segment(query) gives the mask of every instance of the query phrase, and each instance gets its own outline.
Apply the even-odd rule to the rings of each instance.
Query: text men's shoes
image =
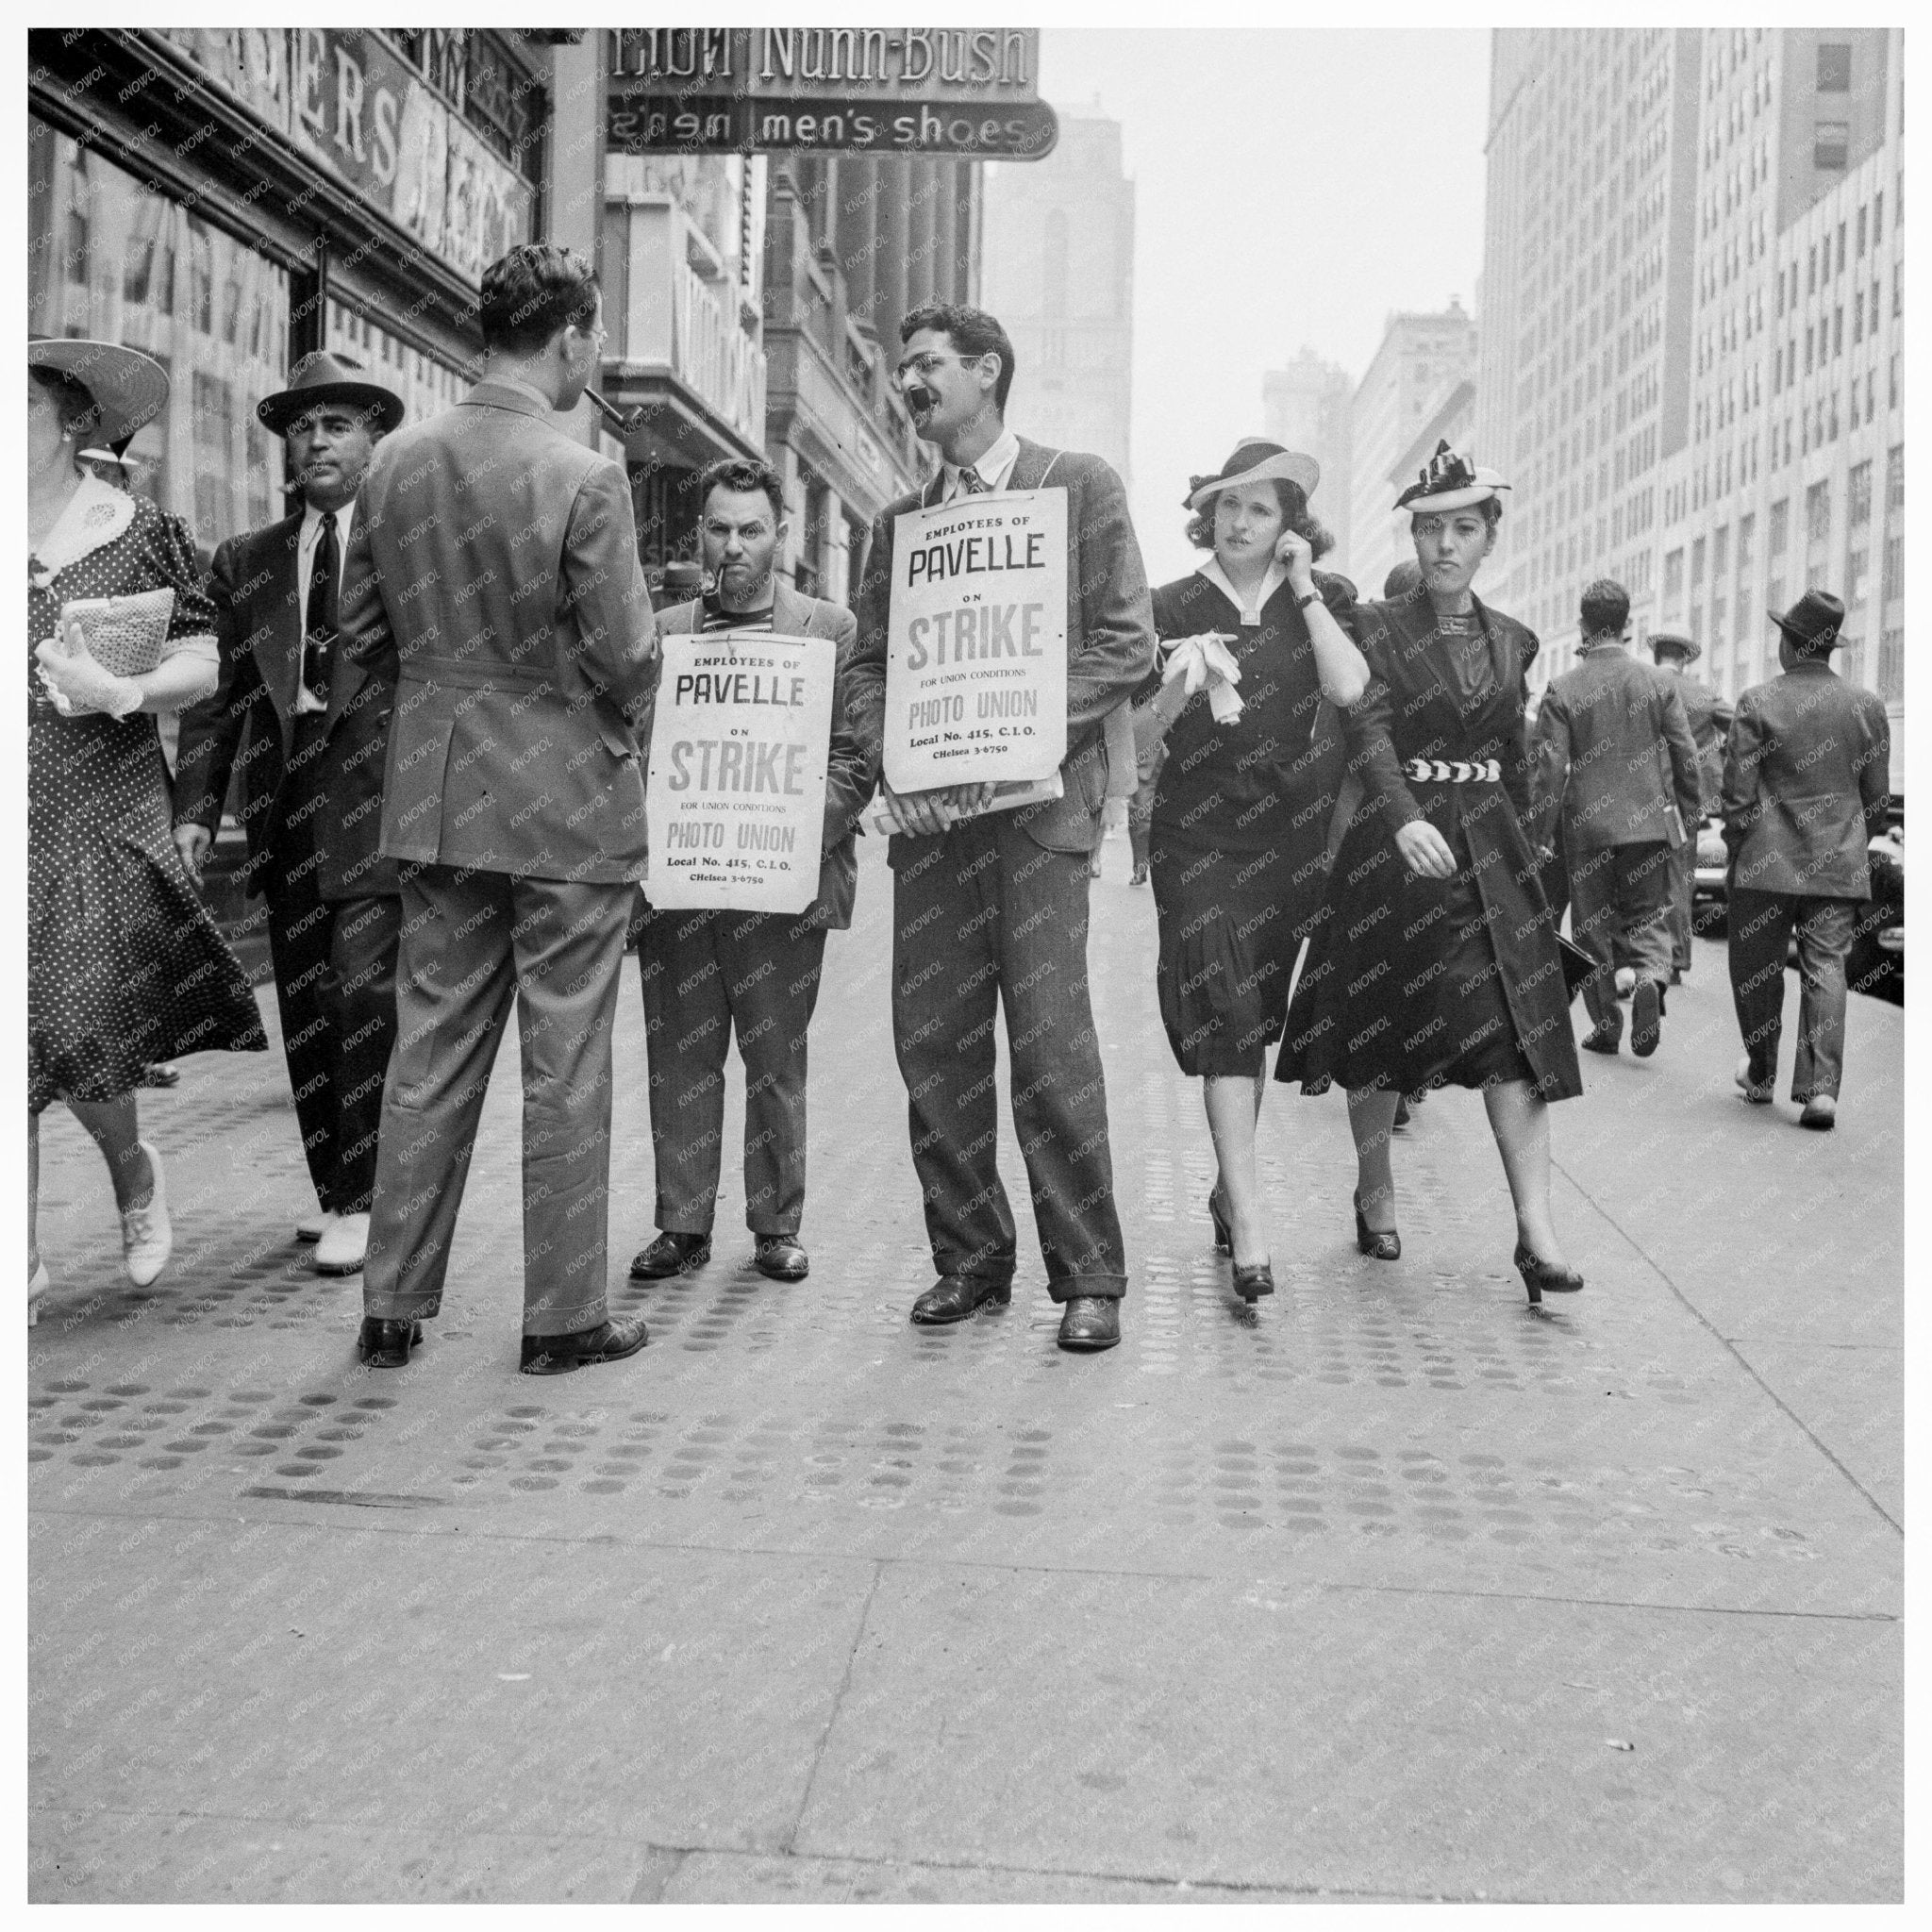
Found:
[[[768,1236],[755,1239],[754,1266],[764,1275],[776,1281],[794,1282],[806,1278],[809,1271],[808,1257],[801,1245],[789,1236]]]
[[[314,1213],[298,1220],[295,1228],[295,1238],[298,1242],[310,1244],[318,1242],[337,1217],[331,1210],[318,1208]]]
[[[1769,1105],[1774,1099],[1774,1076],[1760,1083],[1754,1083],[1751,1078],[1751,1064],[1748,1053],[1740,1061],[1734,1074],[1734,1084],[1739,1088],[1746,1101],[1755,1105]]]
[[[647,1324],[641,1317],[601,1324],[595,1328],[551,1336],[524,1336],[520,1370],[526,1374],[558,1374],[586,1366],[624,1359],[647,1345]]]
[[[1661,989],[1657,981],[1646,978],[1638,982],[1632,997],[1631,1043],[1633,1056],[1645,1058],[1655,1053],[1660,1041],[1660,1022],[1663,1008]]]
[[[1111,1348],[1120,1341],[1119,1298],[1082,1295],[1071,1297],[1065,1305],[1058,1337],[1058,1346],[1071,1351],[1095,1352]]]
[[[1818,1094],[1805,1104],[1800,1119],[1800,1124],[1806,1128],[1821,1131],[1830,1131],[1835,1127],[1836,1110],[1836,1098]]]
[[[352,1274],[361,1272],[365,1260],[371,1217],[367,1211],[333,1216],[317,1241],[314,1259],[315,1270],[322,1274]]]
[[[361,1324],[357,1344],[358,1357],[370,1367],[398,1367],[407,1365],[412,1348],[423,1341],[423,1330],[420,1323],[365,1317]]]
[[[137,1143],[148,1158],[152,1180],[150,1200],[145,1207],[128,1209],[121,1215],[125,1272],[136,1287],[146,1287],[158,1277],[172,1254],[172,1227],[167,1207],[164,1178],[160,1157],[153,1144],[143,1141]]]
[[[634,1257],[628,1272],[633,1278],[662,1279],[683,1274],[705,1265],[711,1259],[710,1235],[666,1231],[659,1233],[650,1245]]]
[[[1600,1027],[1592,1030],[1580,1043],[1585,1051],[1614,1057],[1619,1051],[1621,1040],[1621,1026],[1613,1028]]]
[[[915,1301],[908,1319],[916,1325],[947,1325],[966,1319],[984,1304],[1008,1305],[1012,1297],[1010,1280],[953,1274],[944,1274]]]

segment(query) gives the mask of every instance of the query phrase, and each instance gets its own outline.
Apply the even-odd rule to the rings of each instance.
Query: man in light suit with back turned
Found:
[[[905,511],[976,495],[1059,487],[1068,495],[1067,745],[1060,798],[1014,809],[980,813],[991,787],[960,786],[900,796],[881,785],[896,831],[888,852],[894,877],[893,1029],[938,1282],[913,1303],[911,1321],[925,1327],[965,1320],[982,1304],[1009,1302],[1017,1244],[1014,1220],[996,1169],[995,1008],[1006,1012],[1014,1115],[1063,1348],[1094,1352],[1117,1345],[1127,1274],[1113,1190],[1103,1074],[1087,981],[1089,858],[1099,841],[1111,765],[1130,790],[1134,754],[1126,703],[1156,659],[1151,599],[1121,479],[1099,457],[1041,447],[1012,434],[1003,418],[1015,366],[1011,341],[993,316],[966,306],[917,309],[902,321],[899,376],[919,437],[937,447],[941,465],[925,491],[890,503],[873,527],[853,668],[854,717],[874,757],[882,744],[895,518]]]
[[[596,370],[606,331],[591,265],[567,249],[540,244],[516,247],[484,273],[479,318],[486,349],[485,375],[457,408],[386,442],[363,482],[341,596],[344,650],[390,672],[396,686],[383,794],[382,852],[415,867],[405,874],[396,1042],[384,1098],[358,1352],[373,1366],[402,1366],[440,1305],[454,1227],[492,1062],[516,994],[524,1080],[524,1372],[550,1374],[633,1355],[647,1340],[642,1320],[609,1321],[606,1298],[612,1026],[629,910],[646,856],[642,764],[637,734],[656,648],[625,471],[567,435],[555,413],[575,407]]]

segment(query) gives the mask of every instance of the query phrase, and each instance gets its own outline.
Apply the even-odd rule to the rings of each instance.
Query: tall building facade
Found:
[[[1383,339],[1350,402],[1351,502],[1346,570],[1365,595],[1376,594],[1391,567],[1412,552],[1404,519],[1391,511],[1403,458],[1423,428],[1460,385],[1477,377],[1478,343],[1476,324],[1455,298],[1444,311],[1391,313]]]
[[[1315,458],[1321,472],[1312,508],[1337,541],[1331,560],[1335,569],[1346,571],[1351,543],[1351,402],[1354,385],[1344,371],[1322,358],[1306,344],[1286,368],[1263,373],[1263,433],[1268,439]]]
[[[1579,592],[1592,576],[1614,575],[1631,591],[1635,635],[1676,627],[1699,639],[1707,677],[1729,696],[1777,669],[1767,613],[1816,584],[1848,605],[1840,673],[1881,691],[1902,734],[1904,570],[1902,36],[1896,28],[1674,29],[1498,30],[1492,42],[1483,354],[1474,442],[1516,485],[1489,579],[1495,602],[1533,624],[1544,640],[1539,681],[1574,662]]]
[[[1688,445],[1663,467],[1664,519],[1659,535],[1660,618],[1703,641],[1709,681],[1728,695],[1778,671],[1767,608],[1784,608],[1809,586],[1837,594],[1848,608],[1836,668],[1886,698],[1897,736],[1903,729],[1904,427],[1903,34],[1897,29],[1712,30],[1701,35],[1697,279]],[[1894,783],[1904,786],[1902,744],[1894,758]]]
[[[1120,125],[1092,110],[1059,108],[1059,143],[1043,161],[988,165],[982,275],[984,306],[1000,319],[1013,341],[1019,386],[1013,411],[1014,425],[1037,441],[1101,455],[1131,487],[1130,441],[1135,190],[1124,175]]]
[[[1579,592],[1594,576],[1614,575],[1629,589],[1639,631],[1655,627],[1662,463],[1688,441],[1694,297],[1700,38],[1694,29],[1499,29],[1493,34],[1484,276],[1485,327],[1474,440],[1478,457],[1501,469],[1512,484],[1497,552],[1486,574],[1494,602],[1534,626],[1545,643],[1534,676],[1542,681],[1574,662]]]

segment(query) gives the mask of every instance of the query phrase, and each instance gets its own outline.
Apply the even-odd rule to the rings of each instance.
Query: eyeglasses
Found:
[[[893,373],[894,388],[902,391],[908,380],[915,376],[924,378],[950,363],[964,368],[970,363],[983,360],[983,357],[948,357],[937,352],[925,352],[904,359]]]

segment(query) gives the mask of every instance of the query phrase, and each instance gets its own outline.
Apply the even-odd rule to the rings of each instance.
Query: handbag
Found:
[[[1600,969],[1598,962],[1570,940],[1558,933],[1556,937],[1566,990],[1566,1004],[1573,1003],[1583,987],[1597,974]]]

